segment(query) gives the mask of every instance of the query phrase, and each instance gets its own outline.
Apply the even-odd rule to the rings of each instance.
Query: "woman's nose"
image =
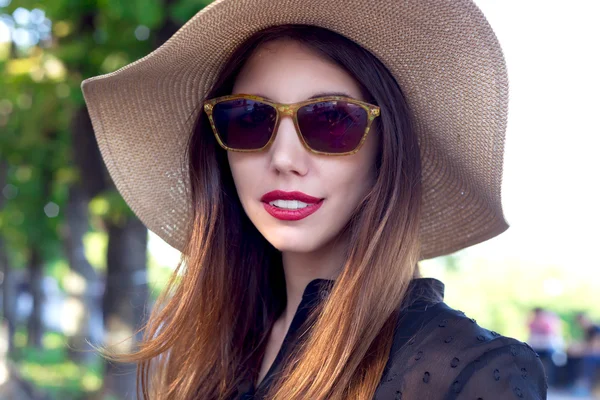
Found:
[[[302,175],[306,174],[307,170],[307,165],[309,153],[299,138],[296,128],[291,117],[282,115],[276,134],[275,138],[268,151],[271,158],[271,163],[272,167],[280,172],[285,173],[293,172]]]

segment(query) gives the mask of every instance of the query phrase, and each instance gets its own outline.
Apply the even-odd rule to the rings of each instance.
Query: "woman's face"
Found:
[[[372,129],[361,149],[353,155],[341,156],[318,155],[310,152],[301,143],[291,117],[284,116],[281,120],[273,143],[262,152],[246,153],[228,151],[228,159],[237,191],[243,207],[249,218],[259,231],[274,247],[283,252],[310,252],[319,250],[337,236],[348,221],[353,211],[374,183],[377,143],[376,130]],[[345,93],[352,98],[364,100],[357,82],[344,70],[296,42],[280,40],[266,44],[256,50],[243,67],[234,84],[233,94],[241,93],[259,95],[281,103],[293,103],[305,100],[317,94],[332,92]],[[319,208],[313,213],[299,220],[283,220],[275,217],[267,211],[261,199],[264,194],[276,190],[289,192],[298,191],[323,200]]]

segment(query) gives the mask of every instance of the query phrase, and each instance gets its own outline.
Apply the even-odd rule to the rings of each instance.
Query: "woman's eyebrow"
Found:
[[[308,98],[311,99],[312,99],[320,97],[335,96],[339,96],[352,97],[352,96],[344,92],[320,92]]]

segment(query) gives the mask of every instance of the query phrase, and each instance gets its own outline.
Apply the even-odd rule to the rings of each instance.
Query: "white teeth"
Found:
[[[310,205],[301,201],[293,200],[276,200],[268,203],[279,208],[292,209],[301,209],[306,207]]]

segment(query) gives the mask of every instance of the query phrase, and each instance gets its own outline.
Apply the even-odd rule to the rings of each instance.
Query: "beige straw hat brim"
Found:
[[[149,55],[112,73],[87,79],[81,85],[102,155],[116,186],[130,207],[146,226],[174,247],[181,250],[191,221],[187,193],[188,185],[186,172],[181,168],[186,141],[198,112],[200,103],[213,84],[220,68],[234,49],[253,33],[269,26],[284,24],[310,24],[333,30],[353,40],[378,57],[397,79],[413,111],[422,152],[424,196],[424,206],[421,230],[423,259],[447,254],[494,237],[507,229],[501,206],[501,184],[508,97],[508,83],[505,63],[498,40],[482,13],[471,0],[218,0],[200,11],[163,45]]]

